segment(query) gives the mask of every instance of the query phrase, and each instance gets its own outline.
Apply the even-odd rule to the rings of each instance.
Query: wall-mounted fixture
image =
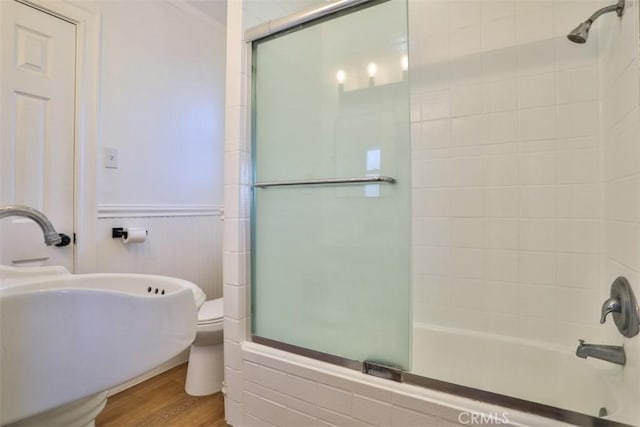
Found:
[[[640,329],[640,317],[638,305],[630,284],[625,277],[619,277],[611,284],[610,294],[610,298],[605,301],[602,306],[600,323],[605,324],[608,313],[611,313],[615,324],[621,334],[627,338],[633,337],[639,333]]]
[[[591,344],[585,343],[585,340],[579,340],[579,345],[576,351],[576,356],[585,359],[589,357],[598,359],[624,366],[626,363],[626,356],[623,346],[618,346]]]
[[[112,238],[117,239],[121,239],[123,244],[136,243],[141,243],[145,241],[148,235],[148,231],[143,228],[137,228],[133,227],[127,228],[117,227],[119,228],[112,228]]]
[[[607,316],[611,313],[617,328],[622,335],[627,338],[633,337],[639,333],[640,327],[640,317],[638,305],[632,289],[628,281],[625,277],[619,277],[611,284],[610,297],[602,304],[600,324],[606,323]],[[584,359],[590,357],[599,359],[624,366],[626,362],[626,356],[623,346],[617,346],[594,344],[587,344],[581,339],[580,343],[576,350],[576,356]]]
[[[372,62],[368,64],[367,69],[367,73],[369,77],[369,86],[371,87],[375,85],[375,77],[377,73],[378,69],[377,65]]]
[[[617,4],[605,7],[597,11],[589,18],[585,21],[579,24],[574,30],[569,33],[567,37],[570,41],[581,44],[584,44],[587,40],[591,26],[596,19],[602,15],[611,12],[616,12],[617,16],[621,17],[623,14],[625,6],[625,0],[619,0]]]
[[[347,68],[350,74],[349,83],[349,89],[345,91],[345,83],[347,79],[347,72],[342,67],[336,71],[335,77],[337,84],[339,93],[341,93],[368,88],[403,82],[407,81],[408,75],[409,62],[408,55],[404,54],[399,59],[399,64],[400,74],[393,64],[389,64],[387,60],[382,60],[382,68],[380,68],[377,62],[368,62],[365,68],[360,65],[355,68]],[[366,77],[362,72],[363,68],[366,72]],[[368,82],[366,86],[362,84]]]

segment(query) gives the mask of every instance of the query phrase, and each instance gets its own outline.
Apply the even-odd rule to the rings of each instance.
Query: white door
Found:
[[[36,208],[46,214],[58,232],[66,234],[73,239],[74,227],[74,150],[76,25],[15,1],[0,0],[0,53],[1,57],[0,76],[0,205],[21,204]],[[0,263],[7,265],[62,265],[73,271],[73,244],[63,247],[46,247],[43,242],[43,235],[38,226],[30,220],[11,217],[0,220]]]

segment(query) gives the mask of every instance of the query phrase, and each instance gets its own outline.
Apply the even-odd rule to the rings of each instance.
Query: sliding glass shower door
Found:
[[[252,255],[252,330],[256,336],[357,361],[371,360],[404,368],[409,368],[410,328],[410,166],[406,2],[393,0],[304,26],[299,29],[260,40],[253,44],[253,153],[254,169]]]

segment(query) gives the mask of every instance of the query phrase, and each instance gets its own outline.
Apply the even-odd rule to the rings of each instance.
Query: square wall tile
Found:
[[[480,23],[468,26],[456,29],[451,35],[450,41],[451,51],[451,57],[454,61],[457,58],[463,57],[482,51],[482,27]]]
[[[520,110],[519,119],[519,134],[521,140],[539,140],[555,138],[556,136],[556,111],[555,107],[543,107],[545,108],[540,108],[524,110]]]
[[[558,208],[558,189],[554,186],[533,186],[529,187],[520,187],[520,216],[527,218],[555,218]]]
[[[554,285],[557,279],[558,261],[556,253],[531,252],[519,252],[519,279],[521,283],[548,285]]]
[[[482,248],[483,244],[483,235],[484,223],[482,218],[452,218],[449,223],[450,239],[450,244],[455,247]]]
[[[422,132],[421,138],[422,144],[415,147],[417,149],[430,149],[448,147],[451,145],[451,119],[441,119],[439,120],[435,120],[422,122],[421,132]]]
[[[483,51],[489,51],[501,49],[508,47],[516,46],[516,22],[514,16],[507,16],[509,15],[489,21],[482,22],[482,31]],[[483,4],[483,10],[486,4],[491,3],[489,2]]]
[[[599,221],[579,220],[558,220],[558,250],[561,252],[586,253],[599,253],[600,249],[601,234]]]
[[[350,416],[352,412],[352,407],[353,395],[351,392],[333,387],[318,384],[318,405],[323,408],[339,413]]]
[[[543,184],[555,184],[557,180],[557,154],[554,152],[542,152],[538,153],[522,154],[519,159],[519,182],[524,185]]]
[[[560,105],[558,111],[558,138],[570,138],[590,136],[598,133],[599,127],[599,107],[597,102],[592,101],[573,104]]]
[[[484,252],[485,272],[485,278],[493,281],[516,282],[519,280],[518,274],[519,266],[519,262],[518,261],[519,255],[517,251],[487,250]]]
[[[481,57],[482,62],[481,67],[482,78],[487,82],[500,80],[513,79],[518,69],[518,50],[515,46],[511,48],[500,49],[483,53]]]
[[[597,100],[599,95],[599,80],[598,67],[595,65],[575,69],[563,70],[557,72],[557,79],[558,101],[561,104],[566,104]]]
[[[436,426],[439,420],[437,418],[403,408],[395,406],[392,409],[392,416],[391,427],[401,427]]]
[[[555,319],[556,315],[556,305],[558,304],[557,291],[555,287],[551,286],[535,286],[523,285],[518,287],[517,295],[518,313],[523,316],[528,316],[545,318],[551,320]]]
[[[516,111],[505,111],[483,115],[483,142],[486,144],[502,144],[517,141],[519,129],[518,112]]]
[[[391,425],[392,415],[392,405],[355,394],[353,398],[353,417],[359,419],[375,426],[387,426]]]
[[[558,216],[561,218],[598,218],[600,215],[601,199],[601,188],[599,184],[589,184],[579,185],[562,185],[558,186]]]
[[[553,4],[547,1],[542,7],[522,13],[518,13],[516,18],[517,34],[518,43],[521,45],[539,41],[553,39],[554,35],[554,15]]]
[[[481,23],[481,18],[482,2],[465,0],[455,2],[451,2],[449,6],[450,29],[455,30],[477,24]]]
[[[451,190],[452,200],[451,211],[453,216],[460,217],[481,217],[484,213],[484,193],[482,188],[459,188]]]
[[[451,115],[454,117],[461,116],[476,115],[482,113],[483,99],[483,93],[482,84],[477,84],[454,86],[451,90]]]
[[[247,290],[247,286],[234,286],[226,284],[223,285],[224,305],[225,316],[235,320],[240,320],[247,317],[247,309],[246,311],[247,301],[246,297]]]
[[[482,116],[480,115],[472,115],[474,116],[469,116],[453,118],[451,124],[451,136],[452,146],[465,146],[482,144],[483,125]]]
[[[566,287],[572,287],[586,289],[596,289],[600,282],[600,270],[599,257],[596,255],[582,254],[558,254],[558,285]]]
[[[499,80],[485,83],[483,87],[483,111],[486,113],[513,110],[517,109],[518,105],[518,84],[516,79],[508,79],[506,80]]]
[[[558,235],[557,228],[557,224],[555,219],[529,220],[523,220],[520,221],[520,249],[535,251],[545,251],[552,252],[557,250],[557,239]]]
[[[556,59],[554,51],[555,44],[554,40],[544,40],[531,43],[521,44],[517,46],[517,61],[518,73],[521,75],[526,75],[546,73],[555,71],[556,63]]]
[[[592,150],[561,151],[557,153],[558,161],[558,182],[562,184],[565,183],[595,183],[600,181],[600,157],[599,150]]]
[[[489,217],[518,217],[519,213],[520,195],[520,191],[518,187],[493,187],[484,189],[485,215]]]
[[[556,84],[555,73],[549,71],[549,73],[530,75],[519,77],[518,84],[519,104],[521,109],[550,106],[556,104]]]
[[[430,120],[449,117],[450,113],[450,93],[448,90],[425,93],[422,97],[421,110],[422,116],[422,120]]]
[[[517,154],[506,154],[500,155],[484,156],[483,160],[485,164],[484,169],[484,183],[488,186],[505,186],[516,185],[518,184],[519,166],[519,159]]]
[[[514,250],[518,249],[519,229],[518,224],[518,220],[512,219],[485,219],[483,222],[483,238],[484,248],[495,249],[510,249]]]
[[[450,163],[451,177],[451,185],[455,187],[461,187],[480,186],[483,184],[484,174],[484,167],[483,158],[479,156],[472,157],[462,157],[451,159]]]

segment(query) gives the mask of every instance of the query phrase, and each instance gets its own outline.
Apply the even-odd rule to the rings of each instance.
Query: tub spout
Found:
[[[42,230],[44,237],[45,244],[49,246],[61,243],[62,239],[46,216],[41,212],[28,206],[14,205],[11,205],[0,207],[0,219],[5,217],[14,216],[19,216],[29,218],[38,224]]]
[[[606,361],[624,366],[626,362],[626,355],[623,347],[621,346],[602,345],[594,344],[588,344],[583,340],[579,340],[580,343],[576,350],[576,356],[585,359],[590,357]]]

